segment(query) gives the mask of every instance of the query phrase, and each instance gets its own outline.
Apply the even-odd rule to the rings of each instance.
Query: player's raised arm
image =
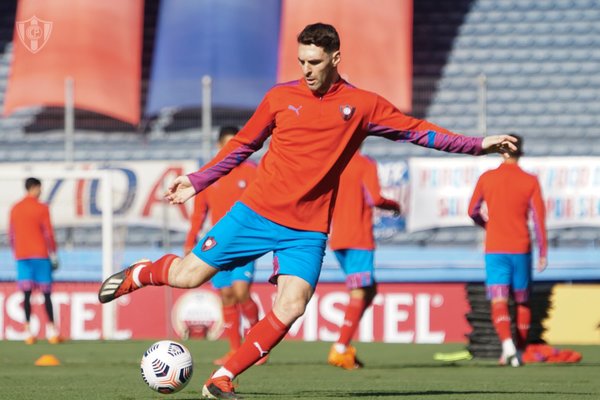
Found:
[[[271,111],[267,94],[253,115],[248,122],[233,139],[228,142],[209,163],[205,164],[199,171],[183,176],[179,176],[169,187],[165,196],[171,204],[178,204],[184,202],[220,178],[228,173],[246,159],[253,153],[261,148],[265,140],[270,136],[275,125],[274,115]]]
[[[516,139],[509,135],[499,135],[483,137],[472,137],[455,133],[427,121],[414,118],[404,114],[382,97],[376,96],[375,104],[373,108],[367,128],[369,135],[383,137],[395,141],[408,142],[425,147],[452,153],[459,153],[477,155],[496,152],[500,153],[505,152],[507,148],[515,150],[514,143]]]

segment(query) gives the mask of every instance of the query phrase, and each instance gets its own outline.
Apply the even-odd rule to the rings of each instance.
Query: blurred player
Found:
[[[214,365],[223,365],[240,346],[241,342],[240,327],[240,312],[252,326],[258,322],[258,306],[250,297],[250,287],[254,274],[254,261],[250,261],[245,265],[230,271],[220,271],[211,280],[214,287],[219,290],[222,302],[222,308],[225,330],[225,334],[229,339],[230,351],[221,358],[214,360]],[[250,182],[254,180],[256,173],[256,166],[250,162],[245,162],[234,168],[228,175],[195,196],[194,211],[192,216],[191,225],[184,247],[184,251],[186,255],[195,247],[197,236],[204,223],[208,211],[210,215],[210,219],[213,224],[220,220],[240,197]],[[239,132],[237,127],[222,127],[219,134],[219,147],[220,149]]]
[[[328,358],[329,364],[346,369],[354,369],[364,366],[356,357],[356,350],[350,343],[364,312],[372,302],[376,294],[376,283],[374,279],[374,255],[375,243],[373,235],[373,207],[400,212],[400,207],[398,202],[382,197],[375,162],[357,152],[346,167],[341,175],[332,221],[330,240],[329,244],[346,276],[346,284],[350,292],[350,300],[348,304],[338,340],[332,345]]]
[[[536,177],[523,171],[518,164],[522,151],[522,140],[520,136],[512,135],[517,138],[516,150],[510,150],[503,154],[504,162],[496,169],[485,172],[478,181],[469,205],[469,216],[479,225],[486,229],[485,254],[487,295],[491,302],[492,321],[502,344],[501,364],[519,366],[521,362],[517,351],[525,348],[531,317],[531,311],[528,300],[529,296],[532,264],[531,243],[528,226],[528,219],[530,210],[533,218],[539,251],[537,269],[540,273],[547,267],[547,244],[545,222],[545,209],[539,183]],[[513,341],[511,331],[511,321],[508,305],[508,300],[511,292],[517,305],[516,319],[517,331],[517,345]],[[487,212],[481,207],[485,201]]]
[[[41,194],[41,181],[35,178],[29,178],[25,180],[26,196],[11,208],[9,222],[9,239],[17,264],[17,285],[24,294],[25,329],[28,335],[24,342],[28,344],[34,344],[36,339],[31,330],[30,324],[31,314],[31,295],[34,288],[39,288],[44,295],[46,312],[48,319],[47,331],[48,341],[52,344],[56,344],[61,341],[54,322],[53,306],[51,297],[52,271],[58,267],[56,253],[57,249],[50,217],[48,206],[38,201]]]
[[[226,216],[222,218],[188,256],[182,259],[169,253],[155,262],[139,262],[108,278],[99,289],[99,301],[105,303],[146,285],[166,285],[191,289],[203,284],[221,269],[240,266],[269,252],[274,252],[274,272],[270,281],[277,284],[277,294],[271,311],[252,328],[238,351],[208,379],[203,388],[204,398],[238,399],[231,380],[251,366],[280,342],[293,324],[304,312],[318,280],[340,174],[366,137],[371,135],[455,153],[480,154],[491,151],[499,151],[503,145],[511,146],[512,137],[503,135],[481,138],[458,135],[430,123],[406,116],[377,94],[355,88],[340,77],[337,68],[341,59],[339,37],[332,25],[314,24],[306,27],[298,37],[298,59],[304,79],[275,86],[269,91],[243,129],[207,164],[200,171],[176,178],[165,197],[174,205],[184,202],[226,174],[257,150],[271,136],[270,146],[257,168],[257,177]]]

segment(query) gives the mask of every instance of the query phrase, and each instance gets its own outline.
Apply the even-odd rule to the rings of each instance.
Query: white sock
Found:
[[[231,380],[233,380],[234,376],[231,372],[223,367],[220,367],[212,376],[212,378],[217,378],[222,376],[226,376],[227,377]]]
[[[142,269],[146,267],[147,265],[144,264],[144,265],[139,266],[134,268],[133,271],[132,275],[132,279],[136,285],[137,286],[140,288],[144,286],[139,280],[139,275]]]
[[[347,349],[347,346],[343,344],[339,343],[335,343],[334,345],[334,349],[339,353],[345,353]]]
[[[58,336],[56,328],[52,325],[48,325],[46,329],[48,339],[49,338],[50,338]]]
[[[507,339],[502,342],[502,346],[503,354],[507,356],[511,356],[517,353],[516,348],[512,339]]]

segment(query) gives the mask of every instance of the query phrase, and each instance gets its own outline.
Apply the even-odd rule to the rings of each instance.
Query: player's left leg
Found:
[[[532,265],[532,258],[530,253],[518,254],[512,255],[514,262],[514,270],[512,286],[514,298],[516,305],[516,318],[517,336],[516,345],[518,350],[522,352],[525,350],[531,322],[531,310],[529,302]]]
[[[278,279],[277,294],[272,310],[250,330],[239,350],[229,359],[225,365],[214,373],[206,382],[203,388],[202,393],[205,398],[226,399],[237,399],[231,385],[232,380],[269,353],[285,336],[294,322],[303,314],[314,289],[309,283],[298,277],[290,275],[280,275]],[[230,398],[228,393],[233,393]]]
[[[363,363],[356,357],[356,349],[350,343],[358,327],[363,314],[372,302],[377,292],[373,275],[374,269],[374,256],[372,250],[345,249],[334,252],[339,262],[346,275],[346,284],[350,292],[350,299],[346,308],[344,320],[340,330],[340,335],[337,341],[332,345],[328,357],[328,364],[346,369],[354,369],[363,367]]]
[[[292,325],[303,313],[313,293],[319,276],[326,243],[326,234],[318,232],[302,231],[295,230],[264,220],[264,224],[267,234],[276,238],[277,243],[274,253],[274,273],[270,281],[277,284],[277,294],[272,310],[251,329],[240,348],[225,365],[214,373],[205,383],[202,393],[205,398],[225,398],[234,399],[238,398],[231,385],[232,379],[243,372],[269,353],[284,337]]]

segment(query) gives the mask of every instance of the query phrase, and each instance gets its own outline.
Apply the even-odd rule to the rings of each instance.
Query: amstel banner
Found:
[[[379,293],[363,318],[356,339],[365,342],[412,343],[430,343],[463,342],[470,328],[464,316],[469,310],[463,283],[437,284],[409,284],[381,283],[379,287]],[[222,319],[219,295],[207,285],[206,288],[187,290],[149,287],[117,300],[117,329],[116,336],[122,339],[151,339],[185,337],[215,339],[220,337],[222,330]],[[96,340],[102,338],[101,322],[103,306],[97,302],[98,283],[55,283],[52,296],[55,312],[55,319],[59,322],[61,335],[72,340]],[[289,332],[288,338],[309,341],[332,341],[337,339],[344,315],[344,307],[348,300],[348,292],[342,283],[324,283],[319,285],[303,317],[299,319]],[[24,315],[22,307],[23,296],[14,283],[0,282],[0,339],[11,340],[22,340],[26,337],[23,329]],[[253,284],[253,295],[259,306],[261,316],[270,310],[276,289],[268,283]],[[43,295],[32,295],[33,311],[31,326],[40,339],[45,337],[46,318],[43,307]]]

